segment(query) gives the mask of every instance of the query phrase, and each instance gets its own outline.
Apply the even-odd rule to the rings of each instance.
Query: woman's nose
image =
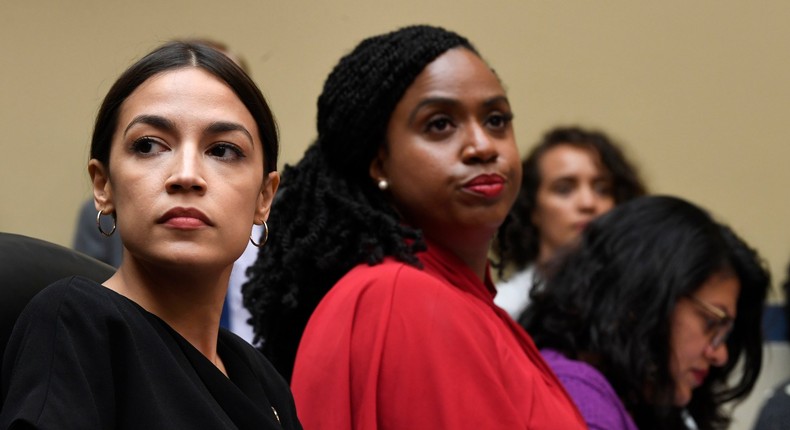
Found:
[[[174,154],[172,170],[165,184],[168,192],[195,191],[203,193],[206,189],[206,181],[202,174],[202,166],[203,158],[201,153],[196,150],[183,146]]]
[[[468,163],[488,163],[496,160],[499,154],[494,138],[488,134],[483,126],[475,123],[469,127],[465,138],[467,141],[463,151],[464,161]]]
[[[706,354],[712,365],[719,367],[723,366],[727,363],[728,357],[728,350],[726,342],[720,344],[716,346],[709,344],[706,349]]]
[[[584,211],[590,212],[594,212],[596,208],[597,200],[594,190],[587,186],[581,186],[577,195],[577,203],[580,209]]]

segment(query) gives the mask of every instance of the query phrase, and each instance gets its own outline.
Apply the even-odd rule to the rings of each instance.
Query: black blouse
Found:
[[[19,318],[7,347],[3,362],[0,398],[0,428],[77,429],[301,429],[290,391],[285,381],[259,352],[237,336],[223,329],[219,332],[218,353],[228,372],[227,377],[185,339],[163,321],[127,298],[93,281],[78,276],[53,283],[33,299]]]

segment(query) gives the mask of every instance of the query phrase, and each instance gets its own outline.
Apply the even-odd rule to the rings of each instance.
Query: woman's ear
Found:
[[[373,159],[369,167],[369,174],[371,178],[374,182],[378,182],[382,180],[386,180],[388,177],[385,167],[385,163],[388,157],[388,153],[386,149],[386,145],[380,145],[377,155]]]
[[[274,197],[279,186],[280,180],[279,173],[275,171],[268,174],[262,185],[261,190],[258,196],[256,204],[256,210],[254,220],[255,224],[260,225],[268,219]]]
[[[114,213],[114,204],[112,200],[112,187],[109,175],[109,171],[103,163],[96,159],[90,159],[88,166],[88,171],[92,181],[95,206],[96,210],[102,211],[102,213],[108,215]]]

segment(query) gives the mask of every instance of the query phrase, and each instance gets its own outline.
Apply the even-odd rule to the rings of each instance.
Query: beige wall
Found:
[[[790,3],[778,0],[755,3],[728,1],[681,2],[582,1],[548,2],[506,0],[478,1],[399,1],[396,6],[366,0],[320,1],[150,1],[124,2],[89,0],[69,2],[32,0],[0,2],[0,127],[2,131],[0,159],[0,230],[26,234],[69,245],[79,202],[90,195],[85,166],[93,117],[108,86],[126,66],[158,44],[173,37],[206,36],[222,40],[247,58],[253,75],[268,96],[279,119],[283,141],[283,162],[295,162],[314,135],[315,101],[325,77],[338,58],[363,37],[411,23],[431,23],[445,26],[468,36],[503,77],[515,108],[518,143],[524,152],[548,126],[572,122],[604,128],[627,143],[627,150],[638,162],[653,191],[681,195],[699,203],[736,228],[766,256],[778,280],[790,255],[790,201],[788,197],[790,145],[786,142],[790,94]]]
[[[518,144],[525,151],[548,126],[570,122],[606,128],[625,142],[655,192],[681,195],[703,205],[737,229],[766,256],[778,280],[790,255],[790,203],[788,197],[790,146],[786,141],[790,95],[790,3],[781,0],[759,2],[633,2],[425,1],[403,0],[393,7],[366,0],[326,2],[246,1],[152,1],[122,2],[87,0],[69,2],[32,0],[0,2],[0,128],[2,132],[0,229],[70,244],[78,203],[89,195],[85,165],[93,116],[108,86],[127,65],[159,43],[173,37],[209,36],[226,42],[248,59],[253,75],[271,101],[283,132],[283,162],[295,162],[314,135],[315,102],[324,78],[338,58],[363,37],[411,23],[425,22],[447,26],[471,38],[505,81],[515,109]]]
[[[520,148],[525,151],[545,129],[558,123],[576,122],[605,128],[624,141],[655,192],[680,195],[703,205],[736,229],[765,255],[777,279],[784,279],[784,267],[790,256],[790,212],[787,128],[790,123],[790,2],[779,0],[755,2],[730,1],[594,2],[583,0],[556,2],[508,0],[375,2],[371,0],[305,1],[160,1],[10,1],[0,1],[0,230],[25,234],[69,245],[79,203],[90,194],[85,166],[93,117],[108,86],[128,64],[158,44],[173,37],[208,36],[225,42],[248,59],[254,79],[260,84],[278,116],[282,132],[283,162],[295,162],[314,135],[315,102],[325,77],[338,58],[363,37],[412,23],[440,24],[468,36],[496,69],[509,88]]]
[[[755,3],[724,1],[639,3],[628,1],[589,2],[467,1],[399,1],[395,7],[367,0],[325,2],[271,1],[150,1],[124,2],[89,0],[69,2],[32,0],[0,2],[0,127],[2,131],[0,159],[0,230],[36,236],[69,245],[79,202],[90,195],[85,166],[93,117],[108,86],[127,65],[159,43],[174,37],[209,36],[226,42],[248,59],[253,75],[268,96],[279,119],[283,141],[283,162],[295,162],[314,135],[315,101],[325,77],[338,58],[363,37],[411,23],[432,22],[455,30],[471,38],[507,84],[517,117],[516,128],[520,147],[525,151],[550,125],[572,122],[602,127],[624,141],[655,192],[677,194],[702,204],[738,230],[766,256],[778,280],[784,277],[783,268],[790,256],[790,214],[787,128],[790,103],[790,3],[778,0]]]

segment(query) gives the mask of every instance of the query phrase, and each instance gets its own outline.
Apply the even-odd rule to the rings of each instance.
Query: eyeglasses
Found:
[[[688,296],[693,303],[713,318],[706,318],[706,325],[705,330],[707,334],[712,334],[710,345],[714,350],[724,343],[725,343],[734,325],[734,318],[729,315],[723,310],[693,296]]]

